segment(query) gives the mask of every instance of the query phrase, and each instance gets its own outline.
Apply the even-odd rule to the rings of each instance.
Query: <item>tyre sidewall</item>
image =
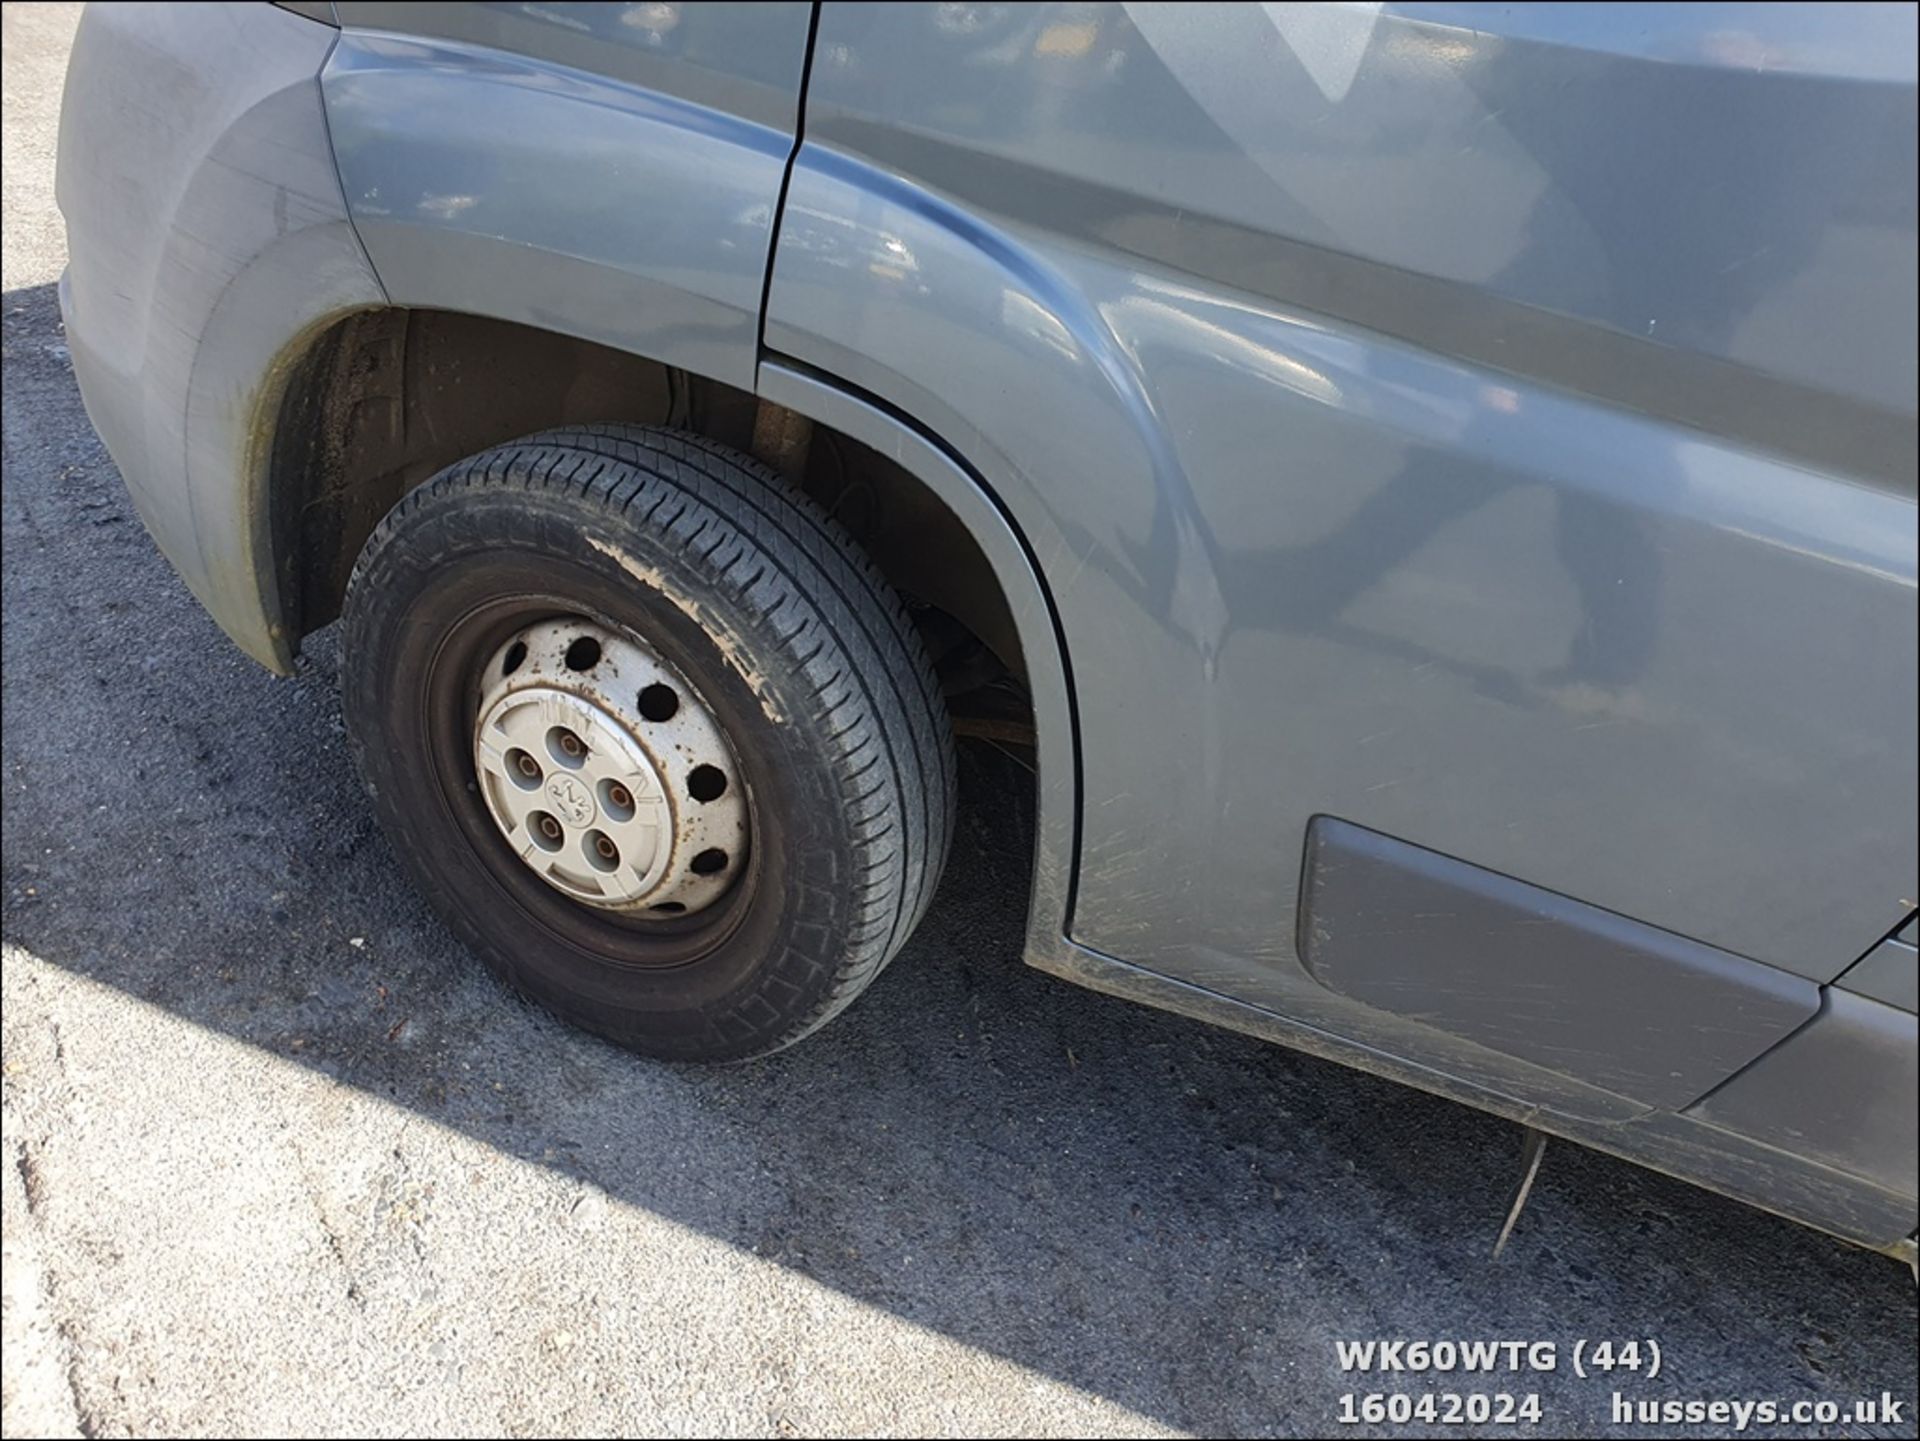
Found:
[[[637,1049],[663,1055],[751,1054],[776,1042],[784,1018],[822,1004],[848,945],[881,944],[878,938],[849,937],[854,858],[843,785],[814,721],[817,686],[707,561],[718,549],[673,551],[585,494],[447,487],[409,497],[410,514],[366,556],[354,582],[344,638],[347,723],[355,755],[404,867],[464,941],[510,984],[571,1020]],[[580,614],[643,638],[692,684],[719,721],[745,774],[752,831],[748,875],[753,894],[721,946],[683,964],[637,964],[607,945],[607,920],[549,887],[519,860],[485,814],[472,771],[472,713],[449,726],[448,699],[469,687],[471,631],[515,595],[555,612]]]

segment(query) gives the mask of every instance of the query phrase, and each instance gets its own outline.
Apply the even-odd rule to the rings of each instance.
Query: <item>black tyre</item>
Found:
[[[395,852],[442,919],[508,984],[567,1020],[645,1054],[677,1059],[742,1059],[790,1045],[830,1019],[872,981],[924,913],[947,853],[955,770],[948,722],[927,657],[898,597],[838,525],[757,461],[699,437],[657,428],[594,426],[545,433],[462,460],[406,496],[374,531],[357,562],[344,608],[344,710],[356,759]]]

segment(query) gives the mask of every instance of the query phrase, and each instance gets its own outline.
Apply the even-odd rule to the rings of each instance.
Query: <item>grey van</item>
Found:
[[[1916,12],[1912,5],[334,3],[92,7],[72,49],[57,171],[71,254],[60,300],[85,403],[156,542],[236,645],[283,674],[313,631],[341,620],[346,719],[373,806],[414,884],[504,982],[575,1023],[657,1058],[741,1060],[794,1043],[847,1007],[910,936],[938,882],[954,812],[956,734],[1027,753],[1038,805],[1025,959],[1051,974],[1324,1055],[1629,1158],[1911,1260],[1916,1216]]]

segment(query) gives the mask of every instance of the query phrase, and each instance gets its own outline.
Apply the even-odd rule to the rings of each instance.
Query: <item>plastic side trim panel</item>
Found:
[[[1916,1221],[1914,1197],[1743,1136],[1718,1130],[1687,1115],[1654,1111],[1620,1125],[1543,1109],[1504,1093],[1467,1083],[1292,1019],[1069,943],[1036,962],[1042,969],[1085,987],[1271,1041],[1479,1108],[1666,1173],[1872,1248],[1902,1255]]]
[[[1710,1125],[1818,1159],[1913,1199],[1920,1187],[1920,1017],[1831,987],[1816,1020],[1687,1112]]]
[[[1332,817],[1320,816],[1310,824],[1299,948],[1309,973],[1334,991],[1500,1052],[1656,1106],[1678,1109],[1698,1098],[1805,1023],[1819,1008],[1818,986],[1799,977]]]

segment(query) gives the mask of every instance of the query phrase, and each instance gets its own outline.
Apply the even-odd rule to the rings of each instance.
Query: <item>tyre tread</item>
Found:
[[[903,600],[837,521],[761,463],[701,436],[666,428],[605,424],[554,429],[458,462],[405,496],[374,529],[349,582],[348,614],[352,616],[365,574],[383,550],[427,509],[456,504],[470,491],[523,489],[602,511],[722,587],[768,652],[806,681],[810,727],[826,748],[853,839],[851,905],[840,955],[818,960],[834,970],[804,1013],[780,1017],[772,1032],[740,1054],[763,1054],[788,1046],[827,1022],[862,992],[902,945],[929,905],[950,844],[956,785],[952,735],[937,678]]]

